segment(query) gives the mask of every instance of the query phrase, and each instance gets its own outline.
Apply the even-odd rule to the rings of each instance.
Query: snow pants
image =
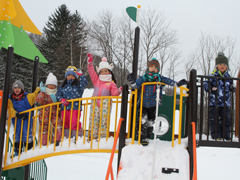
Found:
[[[64,122],[64,136],[68,138],[69,136],[69,132],[70,124],[71,122],[71,137],[76,136],[77,130],[77,125],[79,122],[78,129],[78,136],[82,136],[82,131],[80,119],[81,115],[81,111],[75,110],[73,110],[72,115],[72,120],[71,117],[71,110],[66,110],[65,115],[65,121],[63,120]],[[64,120],[64,111],[61,111],[62,120],[63,118]],[[78,116],[79,114],[79,118],[78,120]]]
[[[41,141],[43,146],[47,145],[47,141],[49,138],[49,142],[50,144],[54,142],[55,136],[55,128],[57,128],[56,137],[56,142],[60,142],[62,133],[62,121],[60,115],[61,114],[59,114],[57,122],[56,122],[56,117],[57,116],[53,117],[52,115],[51,120],[49,125],[49,117],[45,118],[43,124],[42,123],[42,118],[39,118],[39,133],[40,137],[42,136],[42,141],[40,140]],[[56,123],[57,123],[57,127],[56,124]],[[41,134],[42,132],[42,135]]]
[[[147,108],[143,107],[142,108],[142,112],[141,129],[141,140],[152,137],[153,125],[155,121],[156,109],[156,107]],[[136,140],[138,140],[139,129],[140,111],[140,107],[138,107],[137,112],[136,130]]]
[[[209,110],[209,116],[210,126],[211,136],[214,140],[215,139],[215,128],[217,125],[217,136],[216,138],[223,138],[223,132],[226,140],[230,140],[231,136],[230,138],[231,118],[231,114],[230,109],[229,107],[225,107],[225,119],[224,116],[224,107],[218,107],[216,110],[216,107],[210,107]],[[225,122],[225,132],[224,134],[223,130],[224,120]],[[217,123],[215,123],[216,118],[217,116]]]
[[[107,130],[108,116],[108,111],[110,111],[109,114],[111,113],[111,105],[112,103],[110,101],[110,107],[108,107],[109,103],[109,99],[103,99],[102,104],[102,112],[101,125],[100,123],[101,107],[98,107],[97,104],[97,100],[95,100],[95,107],[93,107],[94,105],[94,99],[91,103],[90,110],[90,116],[89,121],[90,129],[93,130],[88,132],[91,133],[93,132],[93,139],[97,139],[98,138],[99,130],[100,132],[100,137],[106,137]],[[93,108],[94,110],[94,117],[93,114]],[[110,122],[110,119],[109,120]],[[91,137],[91,134],[90,135]]]

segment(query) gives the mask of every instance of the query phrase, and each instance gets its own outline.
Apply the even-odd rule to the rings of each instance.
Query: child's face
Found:
[[[158,70],[156,66],[155,65],[151,65],[150,67],[149,65],[149,71],[151,72],[158,73]]]
[[[227,69],[227,65],[223,63],[217,65],[217,69],[222,73],[224,73]]]
[[[109,70],[106,68],[102,68],[104,69],[101,69],[99,73],[101,74],[99,75],[104,75],[111,74]]]
[[[70,74],[68,75],[67,76],[67,80],[75,80],[76,78],[74,75]]]
[[[52,89],[56,89],[56,85],[50,84],[49,85],[48,83],[47,88]]]
[[[17,95],[19,95],[21,92],[21,88],[19,87],[15,87],[13,90],[13,92]]]

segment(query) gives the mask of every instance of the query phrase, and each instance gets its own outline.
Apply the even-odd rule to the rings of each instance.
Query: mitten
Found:
[[[235,92],[236,88],[235,84],[231,84],[229,89],[231,92]]]
[[[131,73],[127,75],[127,80],[132,84],[133,84],[137,81],[136,80],[134,76],[133,73]]]
[[[93,55],[89,53],[87,54],[88,58],[88,63],[92,63],[93,61]]]
[[[132,83],[134,84],[130,84],[130,87],[133,89],[137,89],[137,87],[136,83]]]
[[[57,100],[55,94],[51,94],[50,96],[52,100],[54,103],[58,101]]]
[[[40,86],[41,92],[45,92],[46,88],[47,87],[43,85],[43,82],[41,82],[39,86]]]
[[[122,86],[118,89],[119,93],[121,93],[123,88]]]
[[[216,93],[218,89],[217,87],[211,87],[210,90],[211,93]]]
[[[27,118],[27,114],[26,113],[22,114],[19,114],[17,111],[16,116],[16,117],[22,119],[26,119]]]
[[[82,71],[79,67],[76,71],[76,73],[80,76],[84,73]]]
[[[64,106],[68,106],[69,104],[70,103],[66,100],[68,99],[62,99],[61,102]]]
[[[183,79],[177,82],[177,86],[179,87],[183,85],[185,85],[189,82],[187,80]]]

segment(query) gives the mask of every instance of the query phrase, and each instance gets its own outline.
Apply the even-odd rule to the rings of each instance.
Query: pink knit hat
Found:
[[[99,73],[101,69],[106,68],[110,70],[111,71],[112,71],[114,67],[112,62],[110,65],[107,61],[107,59],[108,58],[104,57],[102,58],[102,62],[99,63],[99,68],[96,66],[97,73]]]

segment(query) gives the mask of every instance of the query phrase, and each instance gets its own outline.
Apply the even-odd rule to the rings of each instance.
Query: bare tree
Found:
[[[117,79],[117,85],[120,86],[125,82],[126,76],[129,72],[130,67],[131,67],[133,51],[134,33],[130,20],[126,18],[126,16],[120,19],[116,17],[109,11],[103,11],[98,17],[97,19],[89,23],[89,36],[91,42],[95,42],[98,46],[93,46],[91,47],[94,52],[100,56],[105,56],[111,64],[112,61],[115,67],[114,70],[114,74]]]
[[[170,28],[170,23],[167,23],[163,13],[158,12],[155,10],[147,10],[149,11],[145,11],[141,12],[141,19],[140,24],[141,22],[141,42],[142,50],[143,48],[145,54],[143,55],[145,56],[147,61],[149,61],[154,55],[155,53],[156,58],[160,61],[161,67],[161,73],[165,63],[173,56],[174,56],[174,51],[171,50],[172,47],[177,44],[178,40],[176,31]]]
[[[236,45],[236,40],[229,37],[223,38],[216,36],[210,34],[206,35],[202,33],[199,42],[195,55],[197,58],[198,56],[199,69],[201,69],[202,73],[202,74],[206,75],[210,74],[212,70],[215,65],[215,58],[217,57],[217,53],[220,51],[224,52],[227,57],[228,57],[229,60],[229,62],[235,51]]]
[[[189,80],[190,75],[190,71],[195,67],[196,67],[197,63],[199,58],[197,54],[193,53],[187,58],[187,59],[183,61],[184,65],[185,75],[186,75],[186,79]]]

